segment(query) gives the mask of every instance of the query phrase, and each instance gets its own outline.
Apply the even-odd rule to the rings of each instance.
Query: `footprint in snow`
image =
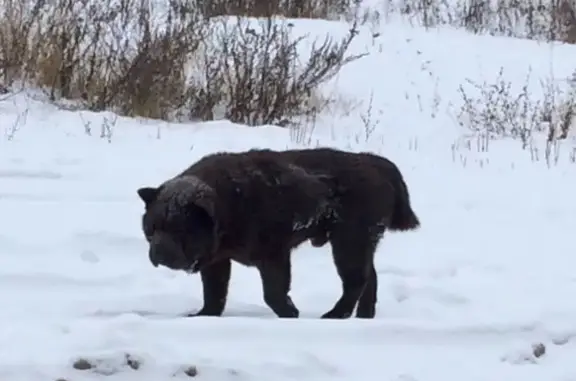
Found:
[[[100,258],[97,255],[97,254],[90,250],[83,250],[80,255],[80,257],[84,262],[91,263],[95,264],[100,262]]]

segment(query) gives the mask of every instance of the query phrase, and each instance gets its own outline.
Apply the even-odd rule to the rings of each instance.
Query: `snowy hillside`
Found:
[[[371,54],[346,66],[322,91],[337,100],[317,121],[292,129],[269,126],[251,128],[223,121],[181,124],[120,117],[108,112],[70,111],[51,105],[37,91],[4,94],[0,103],[0,299],[0,381],[70,380],[153,381],[176,379],[274,381],[295,380],[422,381],[564,381],[576,379],[576,269],[576,242],[571,235],[576,225],[576,143],[571,134],[547,145],[548,128],[530,129],[536,107],[551,99],[544,82],[557,87],[556,102],[571,91],[569,79],[576,68],[576,46],[476,35],[450,28],[424,29],[397,18],[362,28],[352,50]],[[303,245],[294,254],[292,296],[303,317],[297,320],[278,320],[262,300],[260,280],[255,270],[234,265],[228,305],[223,318],[180,318],[201,307],[200,278],[150,266],[146,243],[140,229],[141,204],[135,189],[165,180],[205,154],[220,150],[238,151],[258,147],[281,149],[298,146],[326,146],[377,152],[395,161],[403,172],[423,228],[413,233],[388,234],[378,250],[379,300],[376,320],[327,321],[318,319],[338,298],[341,286],[327,249]],[[294,21],[294,30],[316,34],[344,35],[349,27],[342,22]],[[500,94],[494,116],[484,103]],[[85,359],[93,368],[78,371],[78,359]],[[551,112],[552,123],[561,117]]]

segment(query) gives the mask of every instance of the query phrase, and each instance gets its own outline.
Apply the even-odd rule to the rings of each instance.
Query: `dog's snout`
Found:
[[[159,262],[158,257],[154,248],[152,246],[149,251],[149,257],[150,261],[154,267],[158,267],[159,266]]]
[[[158,267],[159,265],[159,258],[161,251],[161,250],[158,243],[152,243],[150,244],[149,253],[149,257],[150,261],[154,267]]]
[[[150,243],[149,252],[149,257],[150,261],[154,267],[158,267],[160,265],[171,267],[178,261],[179,253],[179,247],[168,237],[159,234],[154,236]]]
[[[165,258],[169,253],[170,248],[168,246],[166,238],[159,234],[155,234],[150,243],[149,251],[149,255],[150,261],[154,267],[158,267],[161,262],[161,258]]]

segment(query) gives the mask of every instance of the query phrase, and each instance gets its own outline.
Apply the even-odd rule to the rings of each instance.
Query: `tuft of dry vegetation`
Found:
[[[557,157],[558,142],[568,139],[576,129],[576,83],[570,79],[560,82],[551,79],[540,82],[541,94],[536,94],[535,90],[530,87],[530,71],[527,76],[525,83],[521,89],[514,89],[509,81],[505,81],[502,68],[496,80],[491,83],[477,83],[469,79],[466,84],[459,87],[459,91],[462,99],[462,105],[457,116],[457,123],[476,134],[483,136],[487,139],[508,138],[519,140],[524,150],[530,150],[533,160],[539,160],[537,151],[534,146],[535,135],[544,136],[546,144],[544,157],[549,164]],[[576,152],[573,152],[571,161],[576,161]]]
[[[390,13],[403,15],[415,23],[427,27],[434,27],[446,25],[465,29],[473,33],[522,38],[547,41],[558,41],[576,44],[576,3],[571,0],[388,0],[386,11]]]
[[[52,101],[74,100],[76,107],[96,111],[110,110],[122,115],[171,120],[193,119],[210,120],[225,118],[233,122],[254,125],[268,124],[287,125],[294,123],[297,118],[318,113],[317,89],[336,74],[345,65],[363,56],[347,54],[357,32],[357,24],[353,25],[348,35],[340,40],[327,38],[312,45],[306,61],[302,62],[304,36],[294,36],[291,22],[277,18],[277,14],[295,17],[325,17],[350,11],[348,0],[277,0],[273,1],[247,0],[211,2],[200,0],[169,0],[164,3],[142,0],[0,0],[0,87],[11,89],[18,85],[40,87]],[[262,20],[253,20],[242,17],[215,17],[220,14],[263,15]]]
[[[72,363],[73,368],[80,371],[91,371],[101,375],[111,375],[117,373],[125,368],[129,368],[134,371],[139,370],[143,364],[143,360],[140,358],[131,354],[126,353],[121,357],[115,356],[100,358],[92,358],[90,359],[82,357],[75,359]]]
[[[93,369],[95,365],[89,360],[83,358],[79,358],[75,360],[74,361],[72,365],[74,369],[79,370],[88,370]]]
[[[183,371],[183,373],[189,377],[196,377],[198,374],[198,370],[196,366],[187,366]]]
[[[274,15],[290,18],[324,19],[331,20],[336,19],[348,12],[352,4],[350,0],[214,0],[200,2],[201,12],[206,17],[224,16],[228,15],[256,17],[268,17]]]
[[[542,343],[534,343],[529,350],[525,348],[521,348],[518,350],[507,354],[501,357],[501,361],[510,363],[514,365],[533,364],[537,364],[540,358],[546,354],[546,346]]]
[[[532,345],[532,350],[534,357],[539,358],[545,355],[546,353],[546,346],[542,343],[536,343]]]
[[[144,359],[137,355],[126,353],[122,354],[116,353],[114,354],[85,358],[87,357],[79,357],[72,361],[72,367],[76,370],[86,372],[91,372],[97,376],[110,376],[127,371],[142,371],[145,364]],[[188,364],[183,364],[176,367],[173,372],[169,377],[177,377],[186,376],[190,378],[194,378],[199,376],[200,372],[197,366]],[[226,373],[231,376],[239,376],[238,371],[229,368]],[[59,378],[54,381],[68,381],[64,378]]]

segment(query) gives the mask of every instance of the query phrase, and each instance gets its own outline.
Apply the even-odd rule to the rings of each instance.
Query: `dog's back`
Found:
[[[331,177],[335,183],[337,188],[339,214],[343,218],[347,217],[370,224],[379,223],[389,218],[389,229],[394,230],[398,227],[416,227],[419,223],[409,207],[409,199],[408,190],[401,173],[397,166],[391,161],[381,156],[370,153],[353,153],[330,148],[319,148],[315,149],[291,150],[281,152],[280,155],[311,173]]]

